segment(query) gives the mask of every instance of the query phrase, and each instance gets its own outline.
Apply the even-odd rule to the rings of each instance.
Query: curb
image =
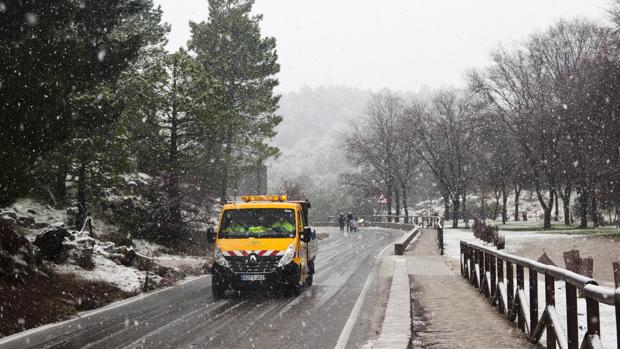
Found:
[[[405,257],[394,257],[394,270],[390,292],[380,336],[376,342],[371,347],[377,349],[386,348],[408,348],[411,341],[411,319],[410,290],[407,265]]]

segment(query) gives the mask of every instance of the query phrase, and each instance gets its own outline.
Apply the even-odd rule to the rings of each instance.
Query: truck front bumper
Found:
[[[283,267],[277,267],[274,271],[267,273],[253,273],[233,272],[230,268],[223,267],[215,262],[211,270],[212,276],[212,282],[219,284],[228,289],[238,290],[245,289],[276,289],[297,284],[300,278],[300,266],[294,263],[291,263]],[[264,275],[264,280],[248,281],[242,280],[242,275]]]

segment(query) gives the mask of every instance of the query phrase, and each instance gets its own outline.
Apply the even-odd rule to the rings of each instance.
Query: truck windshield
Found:
[[[247,238],[251,237],[258,238],[290,238],[295,236],[295,211],[292,209],[236,209],[224,211],[219,233],[219,238]]]

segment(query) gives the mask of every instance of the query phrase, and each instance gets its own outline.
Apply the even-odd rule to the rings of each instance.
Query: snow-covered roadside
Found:
[[[154,258],[161,265],[177,269],[186,268],[203,268],[210,258],[203,256],[189,256],[172,254],[168,253],[168,249],[165,247],[156,243],[141,239],[133,239],[134,250],[140,254]]]
[[[513,254],[520,249],[526,244],[531,244],[534,242],[542,248],[546,246],[551,246],[554,242],[563,241],[567,242],[586,237],[582,235],[554,234],[545,234],[525,231],[527,232],[503,232],[506,236],[506,248],[505,252]],[[482,245],[491,246],[475,238],[471,230],[445,228],[444,233],[445,255],[452,262],[457,264],[460,259],[460,241],[474,242]],[[615,308],[608,305],[600,304],[601,332],[601,340],[604,348],[614,348],[616,344],[615,312]],[[566,310],[565,283],[562,281],[555,281],[556,297],[556,309],[565,331],[566,323]],[[585,298],[579,298],[578,303],[579,335],[580,341],[583,337],[587,329],[586,306]],[[538,289],[539,305],[539,317],[545,308],[544,299],[545,290],[544,281],[544,276],[539,275]],[[526,269],[525,280],[525,289],[529,289],[529,284]],[[526,295],[529,303],[529,293],[526,291]],[[545,339],[543,335],[543,344]]]
[[[145,280],[146,273],[131,267],[120,265],[108,259],[97,253],[93,254],[93,260],[95,267],[91,270],[87,270],[83,269],[78,266],[69,264],[58,265],[54,267],[54,270],[61,273],[70,273],[74,274],[80,278],[91,281],[103,281],[111,284],[126,292],[136,292],[140,290]],[[156,278],[161,282],[161,278],[151,273],[148,278]]]

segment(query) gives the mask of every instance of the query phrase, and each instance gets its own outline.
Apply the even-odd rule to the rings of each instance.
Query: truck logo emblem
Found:
[[[249,264],[257,264],[257,257],[255,255],[251,255],[249,259]]]

